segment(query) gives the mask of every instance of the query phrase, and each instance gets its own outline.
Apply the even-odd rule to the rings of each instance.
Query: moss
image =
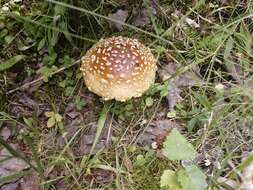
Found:
[[[133,190],[159,190],[160,188],[160,177],[165,169],[168,169],[169,163],[168,165],[168,161],[165,161],[157,159],[147,166],[145,165],[136,169],[132,176],[133,183],[131,184],[130,189]]]

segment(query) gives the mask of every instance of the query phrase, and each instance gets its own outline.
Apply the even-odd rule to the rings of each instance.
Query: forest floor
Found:
[[[44,1],[34,0],[0,0],[0,164],[0,190],[36,190],[40,189],[71,190],[110,190],[114,189],[125,190],[208,190],[253,189],[253,156],[252,152],[253,142],[253,37],[253,4],[251,0],[219,0],[215,1],[193,0],[85,0]],[[158,68],[155,84],[141,97],[122,102],[112,101],[106,102],[86,88],[80,68],[80,59],[92,45],[102,38],[107,38],[113,36],[122,36],[135,38],[150,48],[156,59]]]

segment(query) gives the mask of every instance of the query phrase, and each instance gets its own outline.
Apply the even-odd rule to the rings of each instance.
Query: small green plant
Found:
[[[82,100],[80,96],[77,96],[75,100],[75,105],[77,109],[78,110],[82,110],[82,109],[86,104],[87,103],[83,100]]]
[[[166,190],[205,190],[207,186],[206,176],[195,164],[191,164],[183,168],[176,171],[168,169],[164,171],[161,177],[160,186]],[[196,152],[191,144],[174,128],[169,135],[163,145],[163,153],[168,159],[173,161],[176,160],[190,160],[196,157]]]
[[[50,128],[56,125],[61,126],[62,124],[62,118],[63,120],[62,116],[58,113],[56,113],[52,111],[50,112],[46,112],[45,114],[47,118],[48,116],[47,127]]]

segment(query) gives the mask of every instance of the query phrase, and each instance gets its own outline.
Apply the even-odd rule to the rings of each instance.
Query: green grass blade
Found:
[[[17,172],[7,176],[0,177],[0,186],[1,186],[6,183],[9,183],[15,181],[24,176],[28,175],[28,174],[32,172],[28,170],[29,171],[23,171]]]
[[[97,17],[99,17],[115,23],[120,24],[127,27],[137,31],[145,34],[158,39],[169,44],[173,44],[171,42],[160,36],[149,32],[141,29],[130,24],[128,24],[119,20],[111,18],[108,17],[85,9],[71,5],[61,2],[53,0],[46,0],[46,1],[69,8],[75,10],[86,13],[87,14]]]
[[[20,61],[26,57],[25,55],[17,55],[13,57],[2,63],[0,63],[0,71],[2,71],[6,70],[10,68]]]
[[[66,35],[69,36],[79,39],[93,43],[95,43],[98,41],[88,38],[78,35],[71,33],[67,31],[62,30],[58,28],[50,26],[29,18],[25,17],[24,17],[10,12],[5,14],[17,20],[19,19],[23,21],[35,24],[39,26],[41,26],[45,28],[49,29],[53,31],[63,33],[66,37]]]
[[[32,139],[29,137],[24,135],[23,137],[27,145],[28,145],[32,152],[33,158],[37,165],[38,171],[41,175],[42,176],[43,176],[43,172],[44,172],[43,166],[39,158],[34,146],[32,142]]]
[[[100,114],[99,121],[98,119],[97,129],[93,143],[91,149],[89,156],[90,158],[90,156],[93,152],[98,141],[100,136],[106,120],[107,114],[109,111],[111,106],[112,106],[109,102],[108,105],[106,102],[101,113]]]

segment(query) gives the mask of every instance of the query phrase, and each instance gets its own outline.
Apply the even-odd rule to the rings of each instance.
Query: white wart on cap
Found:
[[[156,61],[149,48],[140,43],[138,40],[119,36],[101,40],[90,49],[82,59],[81,71],[83,72],[85,82],[88,89],[106,100],[115,99],[119,101],[124,101],[133,97],[139,97],[154,83],[156,70],[157,70]]]

